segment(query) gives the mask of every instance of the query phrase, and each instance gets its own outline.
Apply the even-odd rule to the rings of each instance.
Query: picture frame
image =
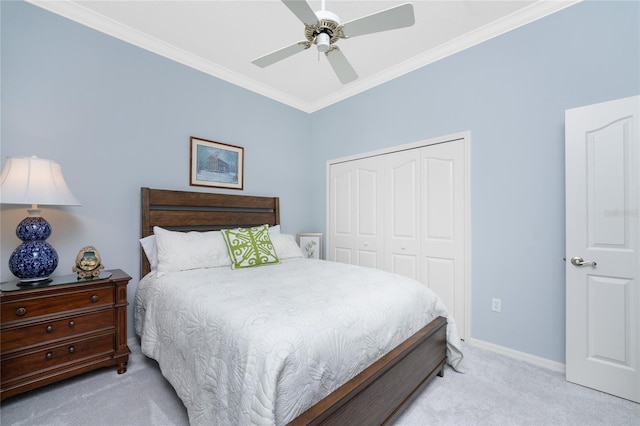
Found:
[[[237,146],[191,136],[190,139],[190,186],[197,186],[212,187],[243,190],[244,184],[244,148]]]
[[[298,233],[297,236],[298,243],[305,257],[315,259],[323,259],[323,252],[322,241],[323,233]]]

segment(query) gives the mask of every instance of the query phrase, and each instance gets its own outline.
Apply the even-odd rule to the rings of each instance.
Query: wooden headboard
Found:
[[[266,224],[271,226],[280,224],[279,209],[279,197],[250,196],[154,189],[142,187],[141,192],[141,237],[145,237],[153,234],[153,227],[158,226],[166,229],[180,231],[208,231],[229,228],[255,226]],[[150,266],[145,254],[141,251],[141,278],[150,271]]]

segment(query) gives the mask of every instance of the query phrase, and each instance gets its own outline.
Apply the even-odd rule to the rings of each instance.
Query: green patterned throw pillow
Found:
[[[226,242],[232,262],[232,269],[245,268],[269,264],[280,263],[268,233],[268,224],[251,228],[241,228],[222,230],[222,234]]]

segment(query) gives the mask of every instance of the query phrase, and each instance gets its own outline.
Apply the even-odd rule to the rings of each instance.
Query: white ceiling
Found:
[[[359,79],[346,85],[341,85],[325,57],[319,57],[315,46],[266,68],[260,68],[250,63],[253,59],[305,39],[303,23],[279,0],[235,1],[208,0],[192,1],[144,0],[130,1],[26,0],[31,3],[110,35],[306,112],[312,112],[428,64],[574,4],[579,0],[514,1],[510,0],[487,1],[483,0],[457,1],[412,0],[416,24],[411,27],[339,40],[338,45],[359,75]],[[336,14],[345,22],[407,2],[374,0],[326,0],[325,9]],[[309,0],[313,10],[321,10],[321,0]]]

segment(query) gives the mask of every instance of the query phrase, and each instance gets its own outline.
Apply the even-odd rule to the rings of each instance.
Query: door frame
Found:
[[[471,300],[472,294],[471,275],[471,165],[470,153],[471,131],[460,132],[410,143],[333,159],[326,160],[325,179],[325,202],[326,216],[325,227],[327,239],[325,247],[330,247],[330,214],[329,210],[330,202],[330,166],[336,164],[376,156],[438,144],[461,140],[463,141],[465,162],[464,163],[465,172],[464,191],[465,206],[464,219],[466,232],[464,236],[465,252],[464,271],[464,308],[466,320],[462,328],[458,323],[458,330],[462,340],[471,340]]]

